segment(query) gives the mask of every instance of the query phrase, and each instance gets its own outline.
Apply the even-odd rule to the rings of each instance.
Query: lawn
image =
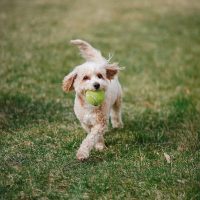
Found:
[[[200,199],[200,4],[199,0],[155,0],[151,1],[143,0],[133,0],[119,1],[115,0],[87,1],[75,0],[36,0],[32,1],[20,0],[0,0],[0,135],[0,200],[15,199],[139,199]],[[69,44],[69,39],[81,38],[88,41],[101,50],[104,56],[108,58],[109,52],[114,54],[112,61],[117,62],[126,69],[120,72],[120,80],[122,84],[124,94],[123,103],[123,119],[125,126],[122,130],[114,130],[110,127],[109,132],[105,135],[107,148],[104,152],[92,152],[88,161],[82,163],[76,160],[76,151],[85,135],[73,112],[74,93],[66,94],[61,89],[62,78],[77,65],[83,62],[76,48]]]

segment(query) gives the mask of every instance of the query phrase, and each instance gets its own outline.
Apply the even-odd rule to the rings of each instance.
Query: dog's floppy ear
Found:
[[[83,58],[87,61],[100,62],[106,63],[106,59],[102,56],[101,52],[94,48],[88,43],[85,41],[78,39],[74,40],[71,40],[70,43],[75,45],[78,46],[79,49]]]
[[[119,72],[120,68],[117,63],[112,63],[114,64],[108,64],[106,67],[106,73],[107,79],[112,80],[118,72]]]
[[[64,77],[62,87],[63,91],[68,92],[74,89],[74,86],[73,85],[75,80],[77,76],[77,72],[75,70],[73,71],[66,76]]]

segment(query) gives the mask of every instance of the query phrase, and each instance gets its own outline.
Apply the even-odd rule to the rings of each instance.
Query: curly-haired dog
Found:
[[[74,68],[74,70],[66,76],[64,77],[63,84],[63,90],[67,92],[75,90],[76,94],[75,98],[74,109],[75,113],[81,124],[88,134],[80,146],[77,153],[77,159],[82,160],[87,159],[91,150],[95,147],[96,150],[103,150],[105,146],[103,137],[108,125],[109,121],[109,116],[111,116],[112,127],[117,128],[124,127],[121,118],[121,114],[122,92],[120,84],[118,80],[117,75],[120,69],[117,63],[111,64],[102,56],[100,52],[84,41],[78,39],[76,40],[71,40],[71,44],[78,46],[82,56],[86,61],[85,63]],[[103,103],[99,106],[94,106],[87,103],[85,97],[85,92],[88,90],[105,90],[105,99]]]

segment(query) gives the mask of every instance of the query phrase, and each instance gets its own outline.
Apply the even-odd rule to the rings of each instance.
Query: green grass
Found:
[[[143,199],[200,199],[200,25],[200,4],[198,0],[156,0],[152,1],[138,0],[117,1],[113,0],[91,1],[54,0],[16,1],[1,0],[0,5],[0,141],[0,199]],[[107,151],[101,153],[93,151],[89,160],[82,163],[75,160],[76,151],[85,135],[73,112],[73,104],[74,94],[64,94],[61,89],[61,83],[64,76],[77,65],[83,62],[76,49],[69,45],[69,40],[77,38],[88,40],[108,57],[109,52],[114,53],[114,61],[127,68],[119,74],[124,93],[123,116],[125,127],[121,130],[110,129],[106,136]],[[168,154],[171,158],[171,163],[167,163],[163,153]]]

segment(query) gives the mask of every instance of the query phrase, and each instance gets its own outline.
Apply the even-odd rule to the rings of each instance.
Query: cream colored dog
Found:
[[[103,150],[105,146],[103,136],[107,128],[109,121],[109,116],[111,116],[111,122],[113,128],[120,128],[124,126],[121,119],[121,114],[122,92],[120,84],[118,80],[117,75],[120,69],[116,63],[110,64],[101,54],[98,50],[94,49],[91,45],[84,41],[78,39],[76,40],[71,40],[71,44],[77,45],[83,57],[87,61],[83,64],[78,66],[70,73],[64,77],[63,84],[63,90],[67,92],[75,90],[76,94],[74,106],[74,111],[82,126],[88,134],[80,146],[77,153],[77,159],[82,160],[87,159],[91,150],[95,147],[96,150]],[[105,90],[105,99],[103,103],[99,106],[94,106],[87,103],[85,99],[85,92],[88,90]]]

